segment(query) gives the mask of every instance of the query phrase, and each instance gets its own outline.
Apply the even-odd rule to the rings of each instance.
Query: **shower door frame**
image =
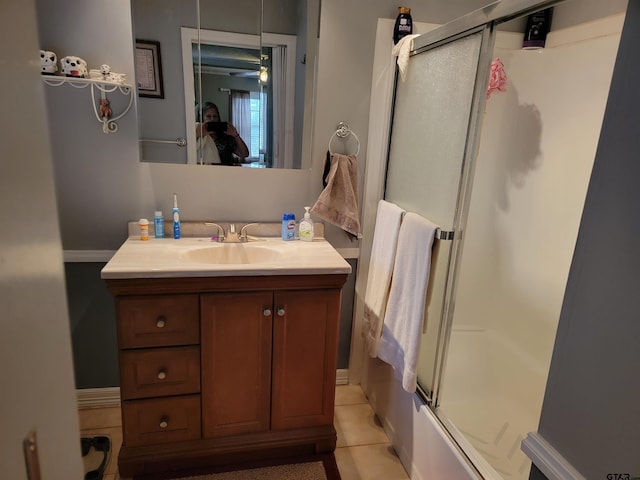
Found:
[[[435,40],[420,48],[418,41],[414,42],[415,49],[410,54],[414,56],[477,33],[481,33],[480,46],[473,93],[462,162],[454,217],[452,223],[452,245],[447,263],[446,283],[444,294],[441,319],[439,323],[437,345],[433,361],[432,384],[430,389],[425,385],[418,383],[418,391],[428,405],[434,408],[438,406],[438,396],[446,363],[448,344],[453,315],[458,264],[463,245],[464,227],[466,220],[475,162],[479,146],[479,136],[482,119],[480,112],[484,111],[486,87],[495,38],[495,32],[492,24],[486,24],[452,35],[448,35],[444,38]]]

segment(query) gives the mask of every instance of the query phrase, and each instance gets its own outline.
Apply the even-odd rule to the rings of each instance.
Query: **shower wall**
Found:
[[[520,450],[520,441],[537,427],[564,292],[598,140],[624,16],[620,15],[550,33],[545,50],[520,50],[522,35],[498,32],[494,58],[502,59],[508,80],[507,91],[493,93],[486,105],[460,269],[454,316],[439,412],[452,423],[495,470],[504,478],[528,478],[529,461]]]

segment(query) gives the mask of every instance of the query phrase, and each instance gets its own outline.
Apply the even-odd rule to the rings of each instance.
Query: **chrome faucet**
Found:
[[[252,226],[258,225],[258,223],[251,223],[244,225],[238,234],[235,223],[230,223],[227,231],[225,234],[224,228],[220,225],[216,223],[212,222],[205,222],[205,226],[212,226],[218,228],[218,234],[217,241],[225,243],[243,243],[248,241],[248,237],[246,233],[247,229]]]
[[[242,242],[247,242],[248,240],[247,231],[249,227],[259,225],[259,223],[250,223],[246,224],[241,228],[239,236],[239,240]]]
[[[205,226],[212,226],[217,227],[218,231],[218,242],[223,242],[227,239],[226,238],[223,227],[216,223],[212,222],[205,222]]]
[[[230,223],[229,225],[229,229],[226,236],[225,241],[225,242],[230,243],[238,243],[242,241],[239,237],[234,223]]]

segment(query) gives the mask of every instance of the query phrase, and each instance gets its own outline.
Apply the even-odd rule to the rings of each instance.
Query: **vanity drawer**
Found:
[[[145,296],[116,297],[116,307],[118,322],[118,335],[119,345],[121,349],[148,347],[199,344],[199,304],[198,295],[151,295]]]
[[[200,395],[181,396],[183,397],[142,400],[123,401],[123,444],[129,447],[176,442],[197,439],[201,438],[201,430]]]
[[[200,393],[200,348],[196,346],[182,347],[159,348],[140,350],[126,350],[121,352],[120,357],[121,379],[121,396],[123,400],[164,396]]]

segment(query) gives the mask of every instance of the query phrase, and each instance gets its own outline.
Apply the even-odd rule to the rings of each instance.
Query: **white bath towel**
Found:
[[[391,285],[378,354],[379,358],[393,366],[398,376],[402,377],[403,388],[408,392],[415,392],[417,383],[417,362],[420,344],[431,260],[432,247],[437,226],[415,213],[410,212],[405,215],[400,229]]]
[[[392,50],[392,55],[397,57],[397,63],[401,76],[403,82],[406,78],[406,74],[408,66],[409,58],[410,53],[413,48],[413,39],[419,36],[419,34],[413,34],[411,35],[407,35],[401,38],[396,45],[395,44]]]
[[[364,315],[363,334],[367,347],[368,352],[371,357],[376,357],[384,318],[385,309],[389,292],[400,226],[405,211],[393,203],[380,200],[378,204],[367,281],[364,305]]]

